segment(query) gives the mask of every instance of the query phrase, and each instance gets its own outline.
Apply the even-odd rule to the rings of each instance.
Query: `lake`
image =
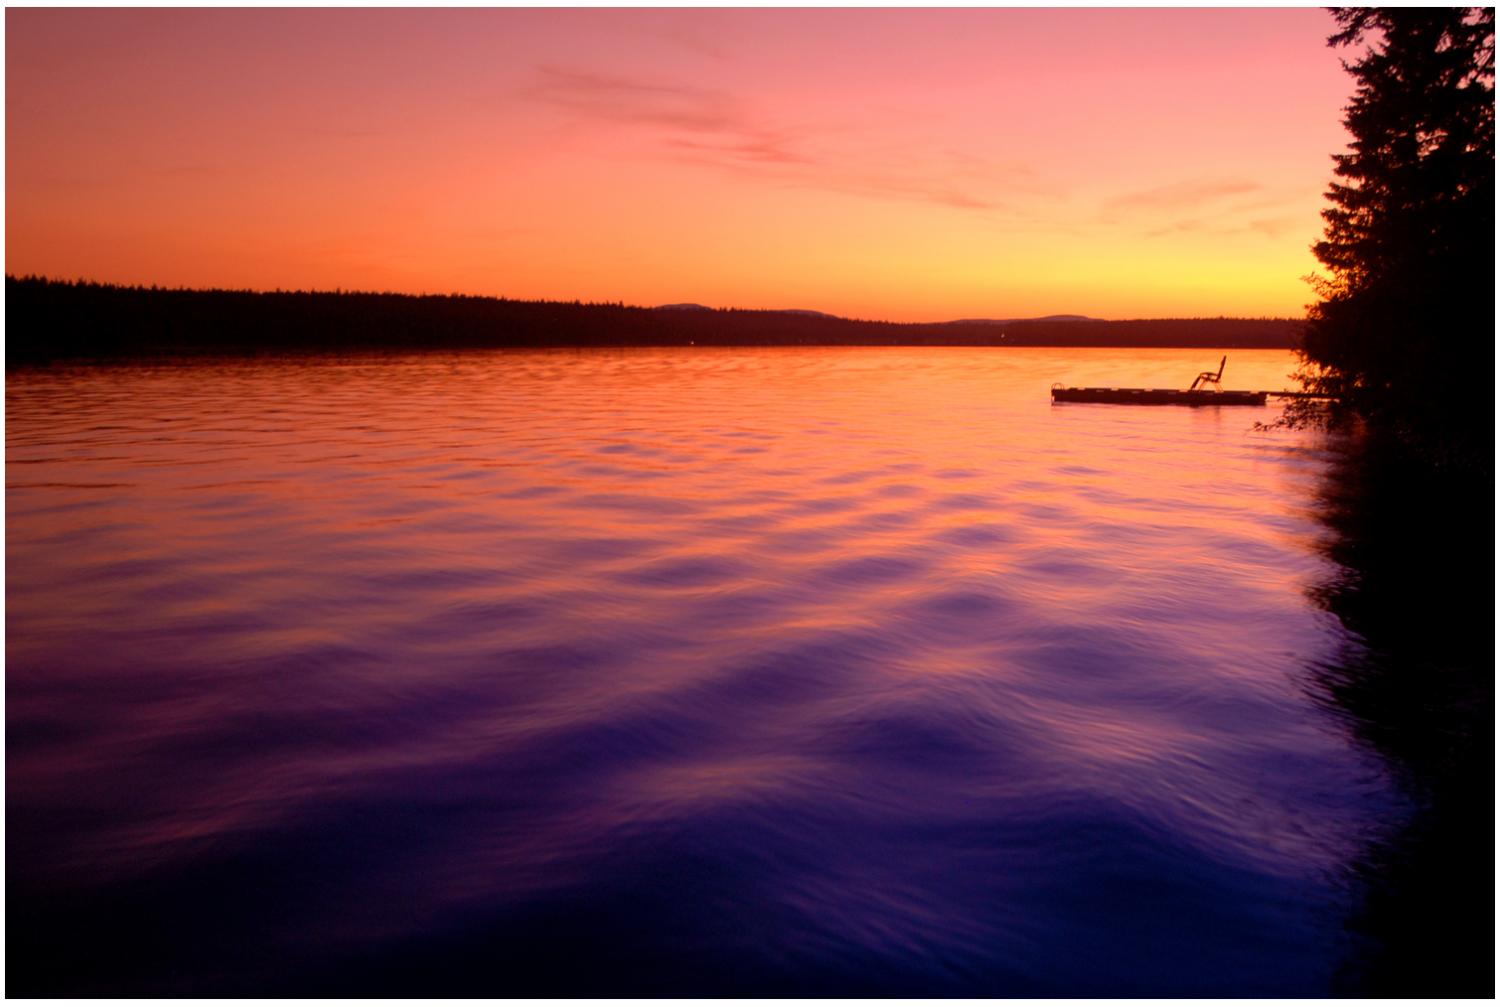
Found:
[[[1341,576],[1321,509],[1338,447],[1313,433],[1254,431],[1278,409],[1051,405],[1051,383],[1184,388],[1220,350],[786,348],[551,352],[198,361],[12,371],[7,380],[7,888],[11,994],[935,995],[1324,995],[1359,951],[1360,865],[1416,813],[1409,789],[1318,681],[1364,645],[1319,595]],[[1229,350],[1225,388],[1285,389],[1294,361],[1286,352]]]

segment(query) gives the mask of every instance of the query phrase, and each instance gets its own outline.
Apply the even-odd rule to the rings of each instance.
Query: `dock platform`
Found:
[[[1076,387],[1054,386],[1051,391],[1053,403],[1090,403],[1148,405],[1181,405],[1197,407],[1214,406],[1264,406],[1269,392],[1241,390],[1206,390]]]

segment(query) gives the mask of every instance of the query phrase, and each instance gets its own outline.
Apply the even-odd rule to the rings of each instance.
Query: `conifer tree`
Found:
[[[1364,46],[1361,57],[1344,65],[1357,84],[1343,120],[1351,135],[1348,153],[1335,155],[1335,179],[1326,194],[1325,235],[1312,249],[1329,274],[1312,280],[1321,300],[1310,309],[1304,349],[1304,380],[1311,389],[1337,397],[1336,411],[1351,412],[1427,451],[1473,453],[1493,437],[1494,285],[1494,8],[1339,8],[1332,11],[1340,29],[1327,40],[1331,47]]]

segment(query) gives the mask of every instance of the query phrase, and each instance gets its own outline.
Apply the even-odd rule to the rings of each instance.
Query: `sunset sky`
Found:
[[[458,292],[520,297],[817,309],[856,317],[918,320],[1076,313],[1112,318],[1202,315],[1302,315],[1333,154],[1346,143],[1339,117],[1353,86],[1325,41],[1333,22],[1323,10],[351,10],[8,10],[6,14],[6,272],[144,284]]]

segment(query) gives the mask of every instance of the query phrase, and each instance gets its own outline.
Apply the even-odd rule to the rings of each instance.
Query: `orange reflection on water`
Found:
[[[1366,765],[1298,685],[1293,671],[1342,640],[1305,592],[1328,573],[1306,505],[1322,459],[1301,434],[1254,432],[1275,410],[1051,405],[1051,383],[1184,387],[1219,351],[772,349],[522,353],[237,362],[18,372],[7,383],[8,812],[30,899],[41,906],[53,889],[189,869],[201,856],[290,858],[352,847],[360,856],[316,869],[317,908],[281,892],[277,917],[305,923],[329,906],[371,911],[369,934],[407,934],[478,905],[501,910],[661,868],[651,856],[695,866],[726,910],[757,920],[776,955],[809,928],[840,948],[1005,948],[1016,921],[1073,934],[1056,898],[1012,879],[1093,877],[1098,834],[1117,834],[1120,862],[1169,888],[1184,871],[1225,921],[1226,948],[1273,932],[1255,906],[1283,906],[1283,881],[1334,869],[1370,819],[1357,796],[1375,785]],[[1229,350],[1227,387],[1282,388],[1291,354]],[[972,903],[953,878],[1010,879]],[[1138,900],[1118,899],[1110,927],[1129,931]],[[316,958],[318,928],[294,926]],[[714,875],[717,856],[745,875]]]

